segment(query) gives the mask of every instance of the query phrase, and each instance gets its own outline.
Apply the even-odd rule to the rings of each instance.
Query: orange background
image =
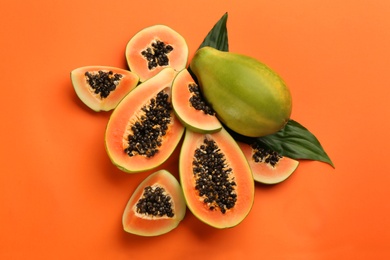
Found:
[[[0,20],[0,63],[2,99],[0,103],[1,126],[0,223],[0,259],[138,259],[142,257],[164,259],[256,259],[388,259],[390,239],[390,168],[387,160],[389,125],[390,69],[390,0],[351,0],[235,1],[220,0],[177,1],[84,1],[22,1],[2,1]],[[256,185],[255,203],[249,216],[237,227],[226,230],[216,230],[200,222],[189,212],[178,228],[164,236],[148,238],[127,234],[122,230],[121,218],[124,207],[138,183],[146,177],[147,173],[128,175],[115,168],[108,159],[104,147],[103,136],[109,113],[93,113],[77,99],[70,81],[70,70],[87,65],[107,65],[125,68],[124,50],[128,40],[141,28],[159,23],[168,25],[186,37],[192,55],[207,33],[225,12],[229,12],[228,25],[230,50],[254,56],[269,65],[283,77],[292,91],[294,103],[292,118],[304,125],[318,138],[335,164],[336,170],[321,162],[302,161],[297,171],[285,182],[275,186]],[[177,161],[174,157],[166,166],[177,176]]]

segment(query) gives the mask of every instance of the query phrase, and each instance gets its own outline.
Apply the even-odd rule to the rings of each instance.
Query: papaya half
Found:
[[[292,98],[290,92],[282,78],[266,65],[251,57],[235,53],[220,51],[211,47],[203,47],[196,52],[190,64],[190,68],[195,75],[199,83],[203,95],[206,100],[216,112],[217,116],[227,127],[236,132],[245,136],[254,137],[258,137],[268,135],[276,132],[284,127],[290,117],[292,109]]]
[[[105,144],[106,150],[113,164],[125,172],[132,173],[149,170],[157,167],[167,160],[175,149],[181,139],[184,132],[184,127],[176,117],[171,104],[171,85],[176,73],[173,68],[166,68],[155,76],[140,84],[121,101],[114,110],[111,115],[106,128],[105,137]]]
[[[246,159],[238,145],[229,133],[223,127],[220,131],[209,134],[203,134],[194,132],[187,129],[181,149],[179,159],[179,167],[180,179],[187,206],[196,217],[203,222],[213,227],[221,229],[236,226],[244,220],[251,210],[254,200],[254,182],[251,170]]]

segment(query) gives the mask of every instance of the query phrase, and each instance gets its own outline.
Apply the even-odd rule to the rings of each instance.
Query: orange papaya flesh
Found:
[[[115,108],[122,99],[132,90],[136,87],[139,81],[138,75],[130,71],[114,67],[106,66],[83,66],[85,67],[80,67],[71,71],[71,81],[77,95],[84,104],[94,111],[109,111]]]
[[[188,47],[184,38],[177,32],[171,28],[165,25],[155,25],[143,29],[138,32],[131,38],[126,47],[125,56],[130,70],[139,75],[141,83],[155,75],[163,69],[169,67],[179,71],[186,67],[188,60]]]
[[[105,137],[105,142],[106,150],[113,164],[125,172],[132,173],[150,170],[159,166],[168,159],[173,152],[180,141],[184,132],[184,127],[174,114],[173,110],[163,106],[171,106],[170,99],[172,81],[176,73],[172,68],[166,68],[157,75],[141,84],[131,92],[120,102],[111,115],[106,128]],[[162,95],[163,102],[158,101]]]
[[[172,103],[175,113],[184,125],[189,129],[195,132],[208,133],[216,132],[221,130],[222,126],[211,107],[205,102],[201,95],[199,86],[195,82],[191,75],[187,69],[184,69],[178,73],[175,78],[172,85]]]
[[[243,221],[249,213],[252,207],[254,200],[254,182],[251,170],[246,159],[235,141],[223,127],[219,132],[208,134],[202,134],[186,130],[185,137],[180,151],[179,164],[180,179],[187,205],[193,214],[201,221],[215,228],[229,228],[237,225]]]
[[[186,206],[181,187],[176,178],[167,170],[160,170],[151,174],[141,182],[131,196],[125,207],[122,218],[122,222],[123,228],[126,232],[142,236],[158,236],[169,232],[176,228],[183,219],[186,212]],[[156,206],[149,206],[154,204]]]
[[[268,151],[256,146],[255,144],[250,144],[242,142],[237,142],[244,154],[247,159],[252,171],[254,179],[257,182],[265,184],[276,184],[285,181],[297,168],[300,162],[288,157],[279,155],[276,152]]]

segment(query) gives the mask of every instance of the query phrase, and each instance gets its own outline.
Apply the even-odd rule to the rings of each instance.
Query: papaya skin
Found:
[[[217,117],[229,128],[234,131],[245,136],[254,137],[259,137],[271,134],[276,132],[283,128],[291,116],[292,106],[292,98],[289,90],[282,78],[266,65],[251,57],[240,54],[220,51],[211,47],[203,47],[196,52],[190,64],[191,71],[195,74],[201,89],[203,95],[207,101],[217,113]]]

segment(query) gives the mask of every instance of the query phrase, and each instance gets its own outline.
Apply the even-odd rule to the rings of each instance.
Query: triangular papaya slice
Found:
[[[122,219],[123,228],[126,232],[142,236],[155,236],[164,234],[176,228],[183,219],[186,211],[186,206],[181,187],[179,183],[171,173],[165,170],[160,170],[153,173],[141,182],[132,195],[125,208]]]
[[[109,111],[115,108],[122,99],[132,90],[136,87],[139,81],[138,75],[133,72],[115,67],[105,66],[86,66],[84,67],[80,67],[71,71],[71,81],[77,95],[84,104],[94,111]]]

